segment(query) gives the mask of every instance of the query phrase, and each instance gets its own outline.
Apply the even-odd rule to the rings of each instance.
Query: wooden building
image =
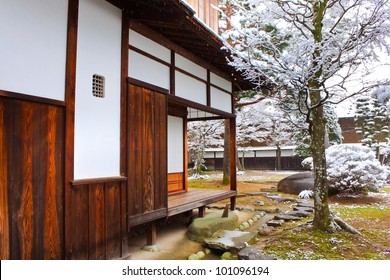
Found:
[[[187,189],[186,124],[190,119],[205,120],[211,118],[230,119],[231,136],[231,170],[235,170],[235,119],[232,94],[236,86],[243,88],[251,87],[226,62],[226,52],[220,49],[224,45],[216,33],[218,13],[209,6],[217,0],[182,1],[178,0],[154,0],[146,1],[124,0],[1,0],[0,17],[0,259],[111,259],[127,257],[127,236],[134,226],[148,224],[147,239],[150,245],[156,240],[155,222],[176,214],[198,208],[215,201],[230,198],[233,208],[236,194],[235,172],[231,172],[231,187],[229,191],[210,191],[194,192]]]

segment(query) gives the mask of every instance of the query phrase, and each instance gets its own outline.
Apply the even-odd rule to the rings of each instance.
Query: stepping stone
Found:
[[[265,188],[261,190],[264,192],[274,192],[278,189],[276,188],[268,188],[270,189]]]
[[[277,194],[268,194],[270,195],[266,195],[266,197],[272,200],[279,201],[280,201],[281,197],[282,199],[281,195]]]
[[[255,237],[256,233],[254,232],[233,231],[223,230],[219,230],[213,234],[212,238],[208,238],[204,241],[207,247],[219,250],[228,251],[232,251],[237,252],[241,250],[246,247],[248,243]]]
[[[254,202],[254,205],[263,206],[264,204],[264,202],[260,200],[258,200]]]
[[[271,220],[267,222],[267,226],[276,227],[277,227],[281,226],[284,222],[284,220]]]
[[[301,211],[310,212],[314,212],[314,209],[313,208],[305,207],[294,206],[293,209],[295,211]]]
[[[263,225],[262,227],[258,228],[258,234],[264,236],[268,236],[274,229],[274,227]]]
[[[307,217],[311,216],[311,213],[304,211],[290,211],[286,213],[286,214],[299,217]]]
[[[307,201],[305,202],[297,202],[297,206],[299,207],[314,208],[314,202]]]
[[[245,192],[244,194],[251,196],[254,196],[263,195],[266,193],[262,192]]]
[[[281,197],[279,201],[280,202],[296,202],[296,199],[291,197]]]
[[[251,246],[249,246],[245,248],[238,252],[238,259],[241,260],[275,260],[277,259],[273,256],[267,255],[262,251],[258,249]]]
[[[276,216],[275,214],[274,220],[279,220],[290,221],[294,221],[302,219],[300,218],[302,217],[292,216],[294,215],[282,214],[277,214]]]

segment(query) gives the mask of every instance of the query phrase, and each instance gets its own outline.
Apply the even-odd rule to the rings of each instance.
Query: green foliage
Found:
[[[380,142],[389,137],[389,125],[390,117],[387,109],[385,105],[378,100],[375,96],[370,97],[368,96],[361,96],[356,100],[355,123],[356,127],[355,128],[356,133],[361,135],[363,137],[360,141],[364,146],[368,146],[377,153],[377,157],[379,157]]]

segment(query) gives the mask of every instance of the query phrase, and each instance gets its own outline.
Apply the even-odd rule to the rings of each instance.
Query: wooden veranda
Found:
[[[232,190],[221,190],[203,189],[189,188],[187,192],[185,192],[178,194],[168,195],[168,217],[185,212],[198,208],[200,216],[203,216],[204,212],[204,208],[206,205],[230,198],[231,200],[231,208],[234,208],[235,199],[237,192]]]

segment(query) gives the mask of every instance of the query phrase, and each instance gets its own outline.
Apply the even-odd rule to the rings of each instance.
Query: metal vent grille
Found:
[[[95,74],[93,75],[92,84],[92,90],[93,96],[97,97],[98,98],[104,98],[105,96],[105,80],[104,76],[100,76],[100,75]]]

